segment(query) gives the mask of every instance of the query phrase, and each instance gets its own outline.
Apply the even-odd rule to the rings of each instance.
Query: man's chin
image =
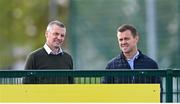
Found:
[[[122,50],[123,53],[129,53],[129,51],[127,50]]]
[[[126,53],[127,51],[128,53],[128,49],[122,49],[122,51]]]
[[[61,46],[59,45],[55,45],[55,48],[59,48]]]

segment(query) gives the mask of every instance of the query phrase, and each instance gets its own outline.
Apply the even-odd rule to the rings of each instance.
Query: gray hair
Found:
[[[48,25],[46,31],[50,31],[52,26],[52,25],[56,25],[62,28],[66,28],[64,24],[61,22],[57,20],[53,21],[51,21]]]

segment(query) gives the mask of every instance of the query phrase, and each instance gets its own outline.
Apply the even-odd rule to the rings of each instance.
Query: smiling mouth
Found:
[[[122,47],[122,49],[126,50],[128,48],[126,47]]]
[[[61,41],[55,41],[55,43],[60,44],[63,42]]]
[[[121,45],[122,48],[128,47],[128,45]]]

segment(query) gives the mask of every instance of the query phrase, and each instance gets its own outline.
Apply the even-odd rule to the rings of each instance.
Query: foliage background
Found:
[[[141,35],[141,39],[139,44],[139,48],[146,54],[148,53],[147,40],[148,42],[146,25],[148,21],[146,13],[147,6],[146,4],[147,0],[27,0],[0,0],[0,65],[0,69],[12,69],[21,70],[23,69],[26,57],[30,52],[38,48],[43,46],[45,40],[44,35],[45,30],[48,23],[51,20],[57,19],[63,22],[67,27],[67,35],[66,40],[64,44],[63,49],[68,52],[73,56],[75,67],[77,69],[104,69],[107,62],[115,56],[120,53],[116,37],[116,30],[118,26],[125,23],[135,25],[139,31]],[[161,68],[165,69],[168,68],[180,68],[180,63],[179,65],[180,57],[180,42],[179,44],[180,34],[179,30],[180,28],[180,23],[179,19],[180,15],[180,0],[155,0],[154,8],[156,13],[155,17],[156,29],[156,36],[157,42],[155,45],[157,46],[156,51],[156,60]],[[55,12],[56,16],[50,14],[55,11],[50,8],[54,8],[57,12]]]

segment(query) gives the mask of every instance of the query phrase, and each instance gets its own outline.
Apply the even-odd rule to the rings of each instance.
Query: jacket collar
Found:
[[[136,58],[137,60],[138,58],[143,56],[142,52],[139,50],[138,49],[139,54]],[[120,58],[126,60],[126,58],[124,54],[123,55],[123,51],[122,53],[121,51]]]

